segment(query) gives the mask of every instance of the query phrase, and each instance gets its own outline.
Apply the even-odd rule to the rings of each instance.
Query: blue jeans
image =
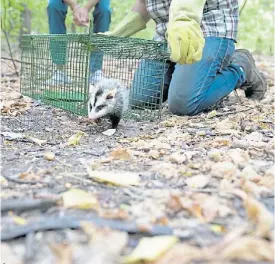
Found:
[[[49,0],[47,8],[49,27],[50,34],[66,34],[66,30],[65,21],[68,9],[68,5],[61,0]],[[99,0],[98,4],[95,7],[93,14],[93,26],[94,24],[93,31],[95,33],[108,31],[111,21],[111,15],[110,0]],[[61,42],[51,42],[51,48],[52,58],[55,64],[60,65],[65,64],[66,48]],[[95,51],[91,53],[90,68],[93,72],[102,69],[103,53]],[[59,56],[54,56],[54,54],[58,54]],[[63,53],[63,57],[59,55]]]
[[[176,64],[171,62],[166,65],[165,70],[162,62],[145,60],[141,61],[135,74],[132,87],[131,98],[131,103],[138,107],[144,106],[146,104],[151,107],[159,103],[160,93],[160,89],[164,84],[164,92],[168,90],[168,106],[171,113],[178,115],[195,115],[212,106],[231,92],[245,82],[245,75],[240,66],[230,63],[231,58],[235,49],[234,41],[230,39],[214,37],[207,37],[205,43],[202,59],[200,61],[190,65],[184,65]]]

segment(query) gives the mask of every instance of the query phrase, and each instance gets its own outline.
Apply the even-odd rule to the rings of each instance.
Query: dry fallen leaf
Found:
[[[262,176],[258,184],[265,187],[270,189],[273,190],[275,185],[274,181],[275,177],[275,167],[274,165],[266,171],[264,176]]]
[[[155,236],[157,237],[153,237],[147,238],[149,237],[141,238],[139,242],[139,243],[132,253],[124,258],[123,263],[134,263],[140,261],[154,261],[156,260],[168,251],[178,240],[178,238],[174,236]]]
[[[198,176],[194,176],[187,179],[185,181],[188,186],[188,187],[193,188],[202,188],[206,187],[209,183],[211,178],[208,176],[200,175],[196,175]]]
[[[36,173],[31,169],[33,168],[29,168],[26,172],[23,172],[19,174],[19,178],[22,179],[30,181],[39,181],[41,177],[38,173]]]
[[[169,250],[169,251],[158,260],[152,263],[153,264],[188,264],[192,262],[190,261],[200,260],[204,259],[205,252],[201,249],[194,246],[191,246],[187,244],[180,243],[175,245]]]
[[[73,250],[71,245],[67,244],[63,243],[65,244],[49,244],[49,246],[53,253],[55,254],[56,258],[56,263],[61,264],[72,264],[73,262]]]
[[[248,217],[256,226],[255,235],[262,237],[270,237],[272,232],[273,219],[273,215],[271,213],[262,203],[258,201],[254,198],[250,196],[246,195],[245,197],[244,195],[244,206],[246,210]]]
[[[220,151],[216,150],[213,150],[208,153],[208,157],[214,161],[217,162],[221,161],[221,157],[222,159]]]
[[[213,140],[211,144],[213,146],[211,147],[215,147],[230,146],[231,145],[231,141],[229,139],[225,138],[217,138]]]
[[[64,207],[69,208],[89,209],[92,209],[97,210],[98,208],[98,202],[96,198],[93,194],[87,192],[80,189],[71,189],[62,194],[63,204]]]
[[[254,182],[259,182],[261,178],[257,172],[250,166],[246,166],[242,171],[240,174],[240,176],[241,178],[250,180]]]
[[[222,162],[220,162],[213,164],[211,171],[211,173],[214,177],[221,178],[230,178],[235,176],[237,172],[237,168],[236,167],[233,163],[226,161]]]
[[[109,129],[107,130],[102,132],[102,134],[110,137],[111,136],[115,134],[116,130],[117,129]]]
[[[171,148],[170,144],[163,142],[161,142],[161,141],[157,139],[152,139],[154,140],[150,141],[148,146],[149,148],[164,149],[171,149]]]
[[[120,209],[103,210],[100,210],[99,212],[99,216],[100,216],[107,219],[116,219],[125,220],[129,218],[129,216],[128,211],[127,211],[123,209],[119,208]]]
[[[122,148],[118,148],[111,152],[110,156],[115,159],[122,160],[129,160],[131,159],[131,155],[127,149]]]
[[[255,261],[274,261],[274,252],[273,247],[271,243],[263,239],[255,237],[250,236],[246,236],[238,239],[234,241],[225,247],[220,254],[222,258],[229,260]]]
[[[140,183],[140,178],[138,174],[133,172],[121,171],[105,171],[93,170],[89,167],[87,167],[87,172],[88,170],[89,177],[99,182],[108,183],[113,184],[119,186],[124,186],[139,185]]]
[[[185,162],[186,160],[187,159],[185,155],[179,152],[178,152],[171,154],[169,157],[169,161],[173,162],[171,163],[181,164]]]
[[[194,216],[204,222],[211,222],[218,216],[222,218],[226,217],[230,214],[233,214],[233,211],[227,206],[223,204],[219,201],[218,197],[209,195],[204,193],[196,193],[180,197],[180,195],[175,193],[176,194],[172,194],[170,200],[168,200],[168,206],[175,211],[179,211],[180,209],[184,209],[190,212]]]
[[[153,159],[157,159],[160,158],[161,154],[162,153],[156,150],[151,150],[148,152],[148,156]]]
[[[107,264],[122,263],[118,260],[120,260],[121,253],[127,244],[128,238],[128,234],[125,232],[115,231],[108,228],[97,227],[89,222],[81,221],[81,226],[84,232],[88,235],[89,239],[89,248],[84,253],[82,249],[82,256],[78,259],[77,263],[84,263]]]
[[[55,154],[52,152],[45,152],[44,154],[44,158],[49,161],[51,161],[55,159]]]
[[[248,164],[250,158],[248,153],[241,149],[238,148],[234,149],[230,149],[227,153],[228,155],[231,159],[235,165],[244,166],[247,164]]]

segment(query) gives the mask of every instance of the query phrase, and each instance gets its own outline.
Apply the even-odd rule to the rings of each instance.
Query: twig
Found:
[[[132,234],[142,234],[151,236],[162,235],[172,235],[174,232],[172,228],[165,226],[158,225],[153,227],[149,230],[141,230],[135,222],[117,220],[105,219],[99,217],[94,215],[86,215],[81,217],[65,216],[44,216],[36,221],[29,221],[27,225],[22,226],[18,226],[14,225],[8,227],[4,226],[1,231],[1,240],[5,241],[24,236],[32,232],[65,229],[69,228],[74,229],[81,229],[81,225],[83,221],[89,222],[99,227],[108,227],[115,230],[118,230]]]
[[[1,56],[1,59],[6,60],[14,61],[15,62],[22,63],[22,61],[20,60],[10,58],[4,57]],[[23,62],[26,63],[28,62]],[[30,64],[29,62],[28,64]]]
[[[15,62],[13,58],[13,56],[10,44],[8,37],[8,35],[6,31],[4,30],[2,20],[1,23],[1,29],[3,32],[5,36],[5,38],[7,42],[11,58],[11,60],[12,60],[16,75],[19,77],[19,72],[18,74],[17,68]]]
[[[250,110],[251,110],[255,109],[251,107],[243,110],[241,110],[231,111],[223,113],[217,113],[216,117],[225,116],[232,114],[236,114],[249,111]]]
[[[73,166],[70,164],[68,164],[64,162],[59,159],[55,158],[55,160],[59,162],[59,163],[63,165],[71,168]]]
[[[247,3],[247,0],[244,0],[244,3],[240,9],[239,14],[240,17]]]
[[[63,177],[67,177],[71,178],[84,182],[91,184],[94,183],[92,180],[85,179],[82,177],[88,175],[85,173],[79,173],[77,174],[81,176],[80,177],[75,174],[77,173],[61,173],[60,175]]]
[[[32,184],[34,185],[40,183],[42,184],[44,182],[40,181],[26,181],[17,179],[11,178],[8,176],[2,175],[6,180],[17,183],[22,184]]]
[[[58,200],[59,199],[51,199],[45,200],[27,199],[21,200],[23,199],[15,199],[13,200],[5,200],[1,202],[1,211],[2,213],[10,211],[15,211],[20,212],[37,209],[43,209],[43,210],[56,205]]]

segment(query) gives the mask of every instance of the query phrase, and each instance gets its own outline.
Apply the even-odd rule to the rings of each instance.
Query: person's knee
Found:
[[[168,99],[168,108],[171,113],[177,115],[181,116],[186,115],[191,116],[197,114],[197,110],[199,106],[198,103],[194,102],[192,102],[191,98],[176,96],[169,96]]]

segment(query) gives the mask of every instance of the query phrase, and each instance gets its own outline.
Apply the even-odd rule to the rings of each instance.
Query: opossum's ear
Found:
[[[117,89],[113,89],[109,91],[106,97],[106,99],[113,99],[115,96],[117,92]]]

